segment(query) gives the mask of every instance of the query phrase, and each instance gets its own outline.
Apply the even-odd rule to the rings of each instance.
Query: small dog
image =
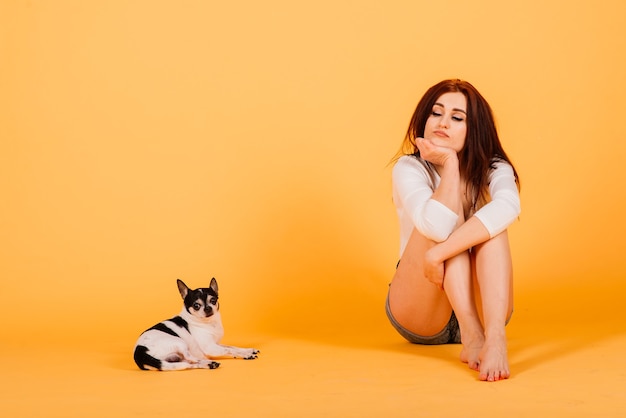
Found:
[[[252,348],[243,348],[221,345],[219,343],[224,334],[219,308],[218,297],[218,287],[216,279],[212,278],[209,288],[199,288],[191,291],[181,280],[177,280],[178,289],[184,301],[184,307],[179,315],[155,325],[141,334],[135,346],[134,353],[134,359],[139,368],[143,370],[180,370],[192,368],[202,368],[213,369],[219,367],[219,363],[210,359],[221,357],[227,357],[249,359],[256,359],[260,350]]]

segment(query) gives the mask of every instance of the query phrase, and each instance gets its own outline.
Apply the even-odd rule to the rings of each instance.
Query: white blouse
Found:
[[[435,172],[434,185],[425,166],[425,161],[414,156],[406,155],[398,159],[392,170],[393,200],[396,207],[400,225],[400,255],[403,253],[414,226],[424,236],[436,242],[446,241],[455,228],[458,215],[443,204],[431,198],[434,191],[440,182],[440,178]],[[512,167],[508,163],[500,161],[494,164],[494,168],[489,174],[489,192],[491,200],[472,215],[481,221],[492,237],[502,232],[517,219],[521,211],[519,195]]]

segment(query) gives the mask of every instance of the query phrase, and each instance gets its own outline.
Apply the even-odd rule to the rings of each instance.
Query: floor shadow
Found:
[[[552,286],[521,288],[516,298],[516,311],[507,329],[509,340],[509,358],[512,370],[517,374],[522,374],[530,370],[542,367],[558,359],[586,349],[613,337],[626,334],[626,326],[619,311],[621,295],[626,294],[626,286],[619,281],[607,281],[601,285],[586,282],[578,278],[560,281],[576,284],[568,286]],[[324,298],[329,305],[314,315],[300,309],[311,299],[311,290],[305,295],[295,296],[285,308],[290,317],[299,319],[281,324],[279,317],[266,331],[299,339],[357,349],[388,351],[420,356],[458,364],[461,345],[431,347],[417,346],[404,341],[388,323],[384,311],[386,286],[378,279],[379,285],[377,289],[366,281],[360,289],[325,288],[320,294],[320,298],[329,291],[334,296]],[[361,266],[353,266],[355,275],[364,276]],[[298,327],[293,326],[294,322],[299,323]],[[560,295],[556,301],[554,295]],[[343,271],[342,275],[351,274]]]

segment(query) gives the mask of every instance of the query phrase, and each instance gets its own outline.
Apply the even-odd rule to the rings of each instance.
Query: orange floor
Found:
[[[39,346],[30,338],[29,344],[8,343],[5,335],[0,354],[0,413],[6,417],[117,417],[133,416],[284,417],[464,417],[505,415],[511,417],[617,417],[626,415],[626,331],[623,314],[618,308],[623,291],[623,287],[592,292],[588,289],[571,290],[562,297],[560,305],[549,302],[558,291],[548,288],[539,293],[526,292],[518,295],[517,310],[508,330],[512,379],[495,383],[478,382],[475,374],[458,361],[459,346],[424,347],[406,344],[385,323],[383,311],[353,314],[364,321],[355,327],[347,321],[329,325],[323,331],[240,333],[236,330],[227,331],[226,343],[256,346],[262,350],[261,357],[255,361],[223,360],[220,369],[176,372],[141,372],[132,361],[131,351],[135,336],[129,331],[108,334],[96,347],[92,342],[65,344],[60,342]]]

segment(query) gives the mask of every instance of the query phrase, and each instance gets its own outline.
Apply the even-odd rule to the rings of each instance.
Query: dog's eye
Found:
[[[217,299],[218,298],[215,297],[211,298],[210,303],[210,304],[215,305],[217,303]]]
[[[196,303],[193,304],[194,311],[195,310],[199,310],[201,309],[201,305],[200,304],[196,302]]]

